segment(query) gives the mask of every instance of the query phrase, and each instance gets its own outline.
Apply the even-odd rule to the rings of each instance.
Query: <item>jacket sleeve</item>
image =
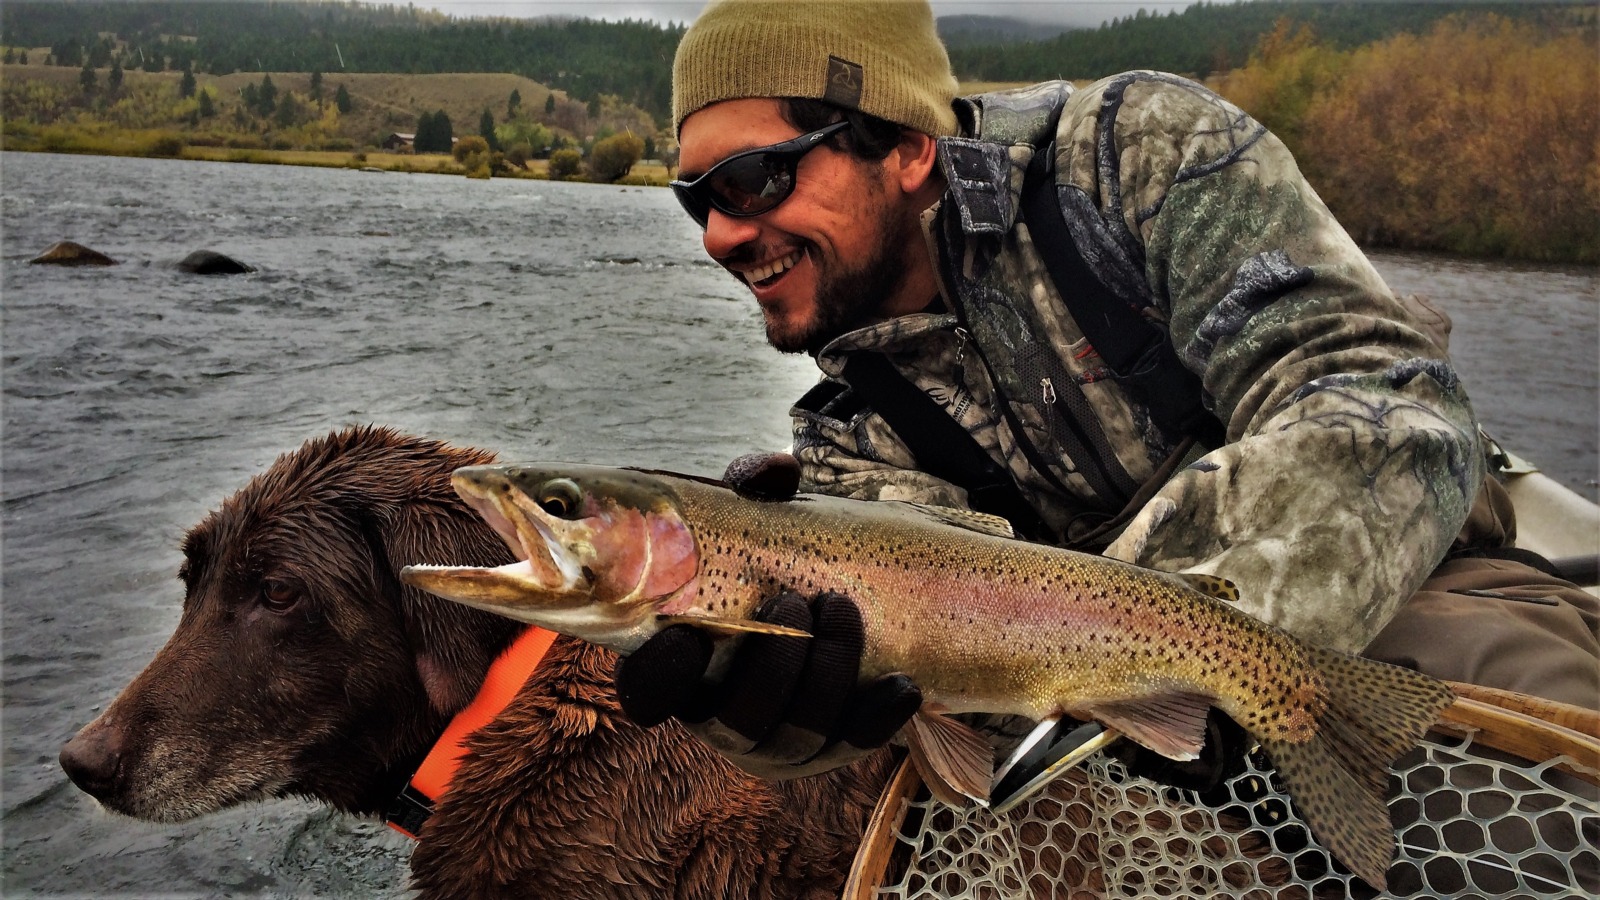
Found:
[[[1212,573],[1235,581],[1247,611],[1318,644],[1356,652],[1366,645],[1443,557],[1463,522],[1484,473],[1477,429],[1467,397],[1443,350],[1429,340],[1313,190],[1280,140],[1238,109],[1198,85],[1153,73],[1137,73],[1084,89],[1067,106],[1057,161],[1109,228],[1120,233],[1182,360],[1202,377],[1208,404],[1226,427],[1228,443],[1179,473],[1142,509],[1107,553],[1154,568]]]

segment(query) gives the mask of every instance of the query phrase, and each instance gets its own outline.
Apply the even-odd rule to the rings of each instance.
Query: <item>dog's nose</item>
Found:
[[[67,775],[81,789],[102,801],[115,790],[121,765],[123,740],[121,730],[102,721],[96,721],[87,726],[63,747],[58,761]]]

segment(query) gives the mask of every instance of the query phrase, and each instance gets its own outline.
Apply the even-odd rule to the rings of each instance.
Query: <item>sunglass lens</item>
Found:
[[[717,207],[735,216],[754,216],[770,210],[789,196],[793,189],[794,176],[793,169],[780,161],[770,159],[767,154],[758,154],[731,160],[712,174],[709,188],[720,202]]]

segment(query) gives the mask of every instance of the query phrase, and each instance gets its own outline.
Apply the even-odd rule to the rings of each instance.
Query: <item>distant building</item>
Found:
[[[414,151],[415,133],[401,133],[395,132],[388,135],[382,142],[383,149],[395,152],[409,152]],[[452,135],[451,142],[452,146],[459,142],[459,138]]]

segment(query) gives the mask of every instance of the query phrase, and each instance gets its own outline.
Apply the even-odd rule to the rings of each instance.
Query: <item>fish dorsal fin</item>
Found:
[[[744,634],[759,634],[808,638],[812,636],[807,632],[782,626],[742,619],[735,619],[704,615],[657,615],[656,622],[663,627],[679,624],[700,628],[717,636],[730,636]]]
[[[1240,593],[1236,585],[1227,579],[1212,575],[1200,573],[1179,573],[1177,577],[1184,581],[1192,588],[1207,595],[1232,603],[1237,603],[1240,598]]]
[[[1004,538],[1015,538],[1015,533],[1009,521],[1001,517],[967,509],[898,501],[905,506],[939,522],[972,531]]]
[[[949,806],[963,807],[971,800],[987,806],[994,762],[993,750],[987,739],[970,727],[948,716],[922,708],[915,714],[904,729],[909,750],[918,770],[933,796]]]
[[[1099,702],[1068,710],[1068,714],[1080,718],[1090,718],[1122,733],[1130,739],[1167,758],[1178,761],[1189,761],[1197,758],[1204,743],[1207,715],[1215,700],[1210,695],[1181,691],[1169,691],[1137,699]]]

